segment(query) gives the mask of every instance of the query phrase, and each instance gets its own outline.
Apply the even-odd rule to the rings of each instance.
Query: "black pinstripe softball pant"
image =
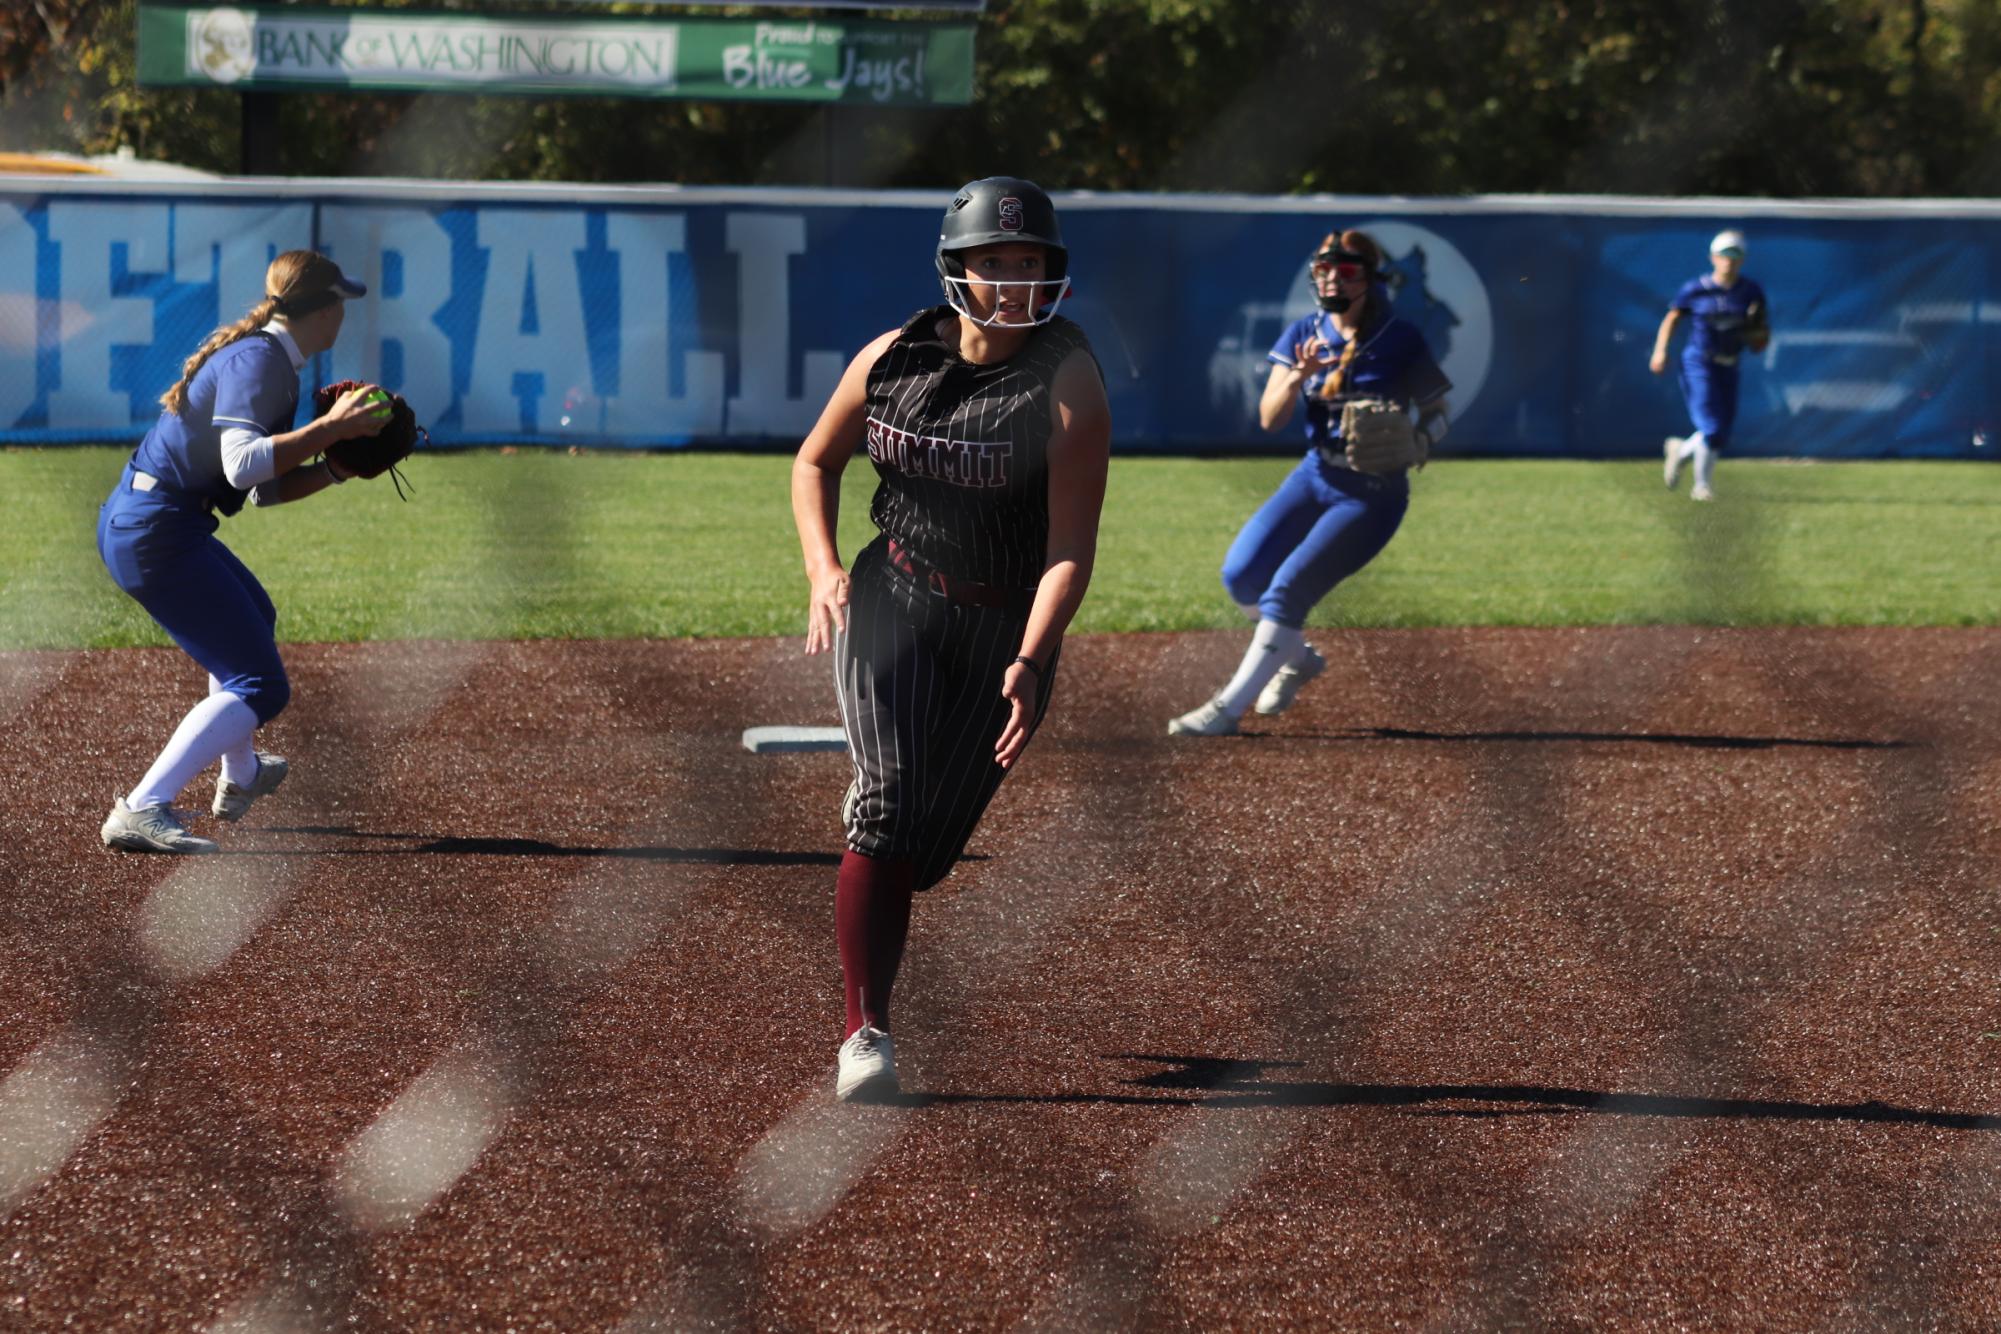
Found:
[[[958,858],[1006,773],[994,760],[994,747],[1011,711],[999,692],[1005,672],[1020,648],[1029,606],[998,608],[965,605],[935,594],[923,580],[897,569],[885,558],[886,539],[879,538],[857,557],[851,569],[847,630],[836,635],[835,666],[840,709],[856,778],[843,811],[848,847],[872,857],[911,859],[919,890],[943,880]],[[1034,721],[1039,726],[1052,692],[1056,662],[1044,671]]]

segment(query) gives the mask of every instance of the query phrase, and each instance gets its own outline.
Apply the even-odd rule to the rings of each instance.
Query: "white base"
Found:
[[[748,728],[742,733],[742,745],[753,753],[777,753],[809,751],[846,750],[845,732],[839,727],[815,727],[788,725],[768,725]]]

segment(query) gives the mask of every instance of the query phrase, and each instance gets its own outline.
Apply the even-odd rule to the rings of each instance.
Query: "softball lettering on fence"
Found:
[[[797,446],[851,357],[877,332],[936,297],[937,277],[899,257],[935,239],[931,207],[907,192],[225,182],[196,192],[141,183],[35,180],[0,191],[0,442],[28,444],[139,438],[190,345],[260,298],[263,267],[288,248],[318,247],[364,279],[372,292],[338,346],[306,372],[309,384],[354,377],[403,392],[439,444],[539,443],[648,448],[691,444]],[[1629,332],[1655,324],[1687,232],[1699,248],[1716,229],[1708,216],[1650,216],[1574,203],[1343,201],[1081,196],[1066,208],[1066,241],[1088,286],[1064,305],[1100,350],[1121,448],[1194,452],[1274,446],[1256,416],[1275,338],[1313,303],[1302,257],[1332,221],[1365,228],[1383,244],[1389,308],[1422,332],[1452,382],[1449,454],[1658,455],[1660,417],[1676,412],[1674,387],[1655,378]],[[1785,314],[1748,382],[1731,448],[1747,456],[1990,458],[1996,407],[1995,303],[1971,300],[2001,238],[1990,217],[1943,216],[1921,204],[1869,219],[1794,202],[1758,222],[1760,269]],[[800,93],[865,98],[917,69],[917,51],[828,24],[770,24],[766,51],[821,62]],[[216,19],[207,49],[223,65],[255,50],[246,33]],[[1813,285],[1801,267],[1842,271],[1841,283]],[[933,47],[923,57],[923,79],[937,79]]]
[[[727,213],[704,236],[714,254],[696,263],[685,213],[661,211],[469,209],[327,205],[317,215],[306,205],[56,201],[30,213],[0,205],[0,252],[20,256],[16,274],[35,275],[37,253],[51,256],[37,291],[0,299],[10,327],[0,338],[0,363],[13,367],[0,398],[0,429],[28,427],[77,439],[142,431],[157,413],[157,393],[174,378],[171,347],[257,301],[268,255],[318,242],[379,294],[353,311],[347,338],[322,359],[324,380],[361,379],[399,390],[444,439],[570,438],[674,444],[700,439],[782,440],[803,435],[846,364],[841,348],[795,348],[792,268],[807,246],[805,220],[791,213]],[[721,342],[699,312],[705,302],[740,312]],[[51,343],[38,345],[32,311],[43,302],[55,315]]]

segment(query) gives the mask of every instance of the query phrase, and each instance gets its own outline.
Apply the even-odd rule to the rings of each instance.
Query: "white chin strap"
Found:
[[[1004,318],[1000,299],[1009,289],[1055,289],[1052,296],[1033,290],[1025,291],[1031,326],[1045,324],[1053,318],[1061,301],[1070,288],[1070,278],[1066,276],[1057,280],[1009,281],[992,282],[965,278],[946,277],[948,303],[965,318],[982,327],[1022,327],[1018,321]],[[982,287],[995,289],[994,311],[989,317],[979,317],[972,312],[967,289],[976,283]]]

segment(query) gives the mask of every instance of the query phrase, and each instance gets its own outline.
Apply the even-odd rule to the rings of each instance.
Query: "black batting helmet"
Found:
[[[957,308],[961,301],[957,286],[965,281],[965,267],[960,252],[979,246],[1019,242],[1043,245],[1046,251],[1044,271],[1049,284],[1058,285],[1059,296],[1066,287],[1067,254],[1053,202],[1039,186],[1025,179],[997,175],[968,183],[957,191],[943,214],[936,252],[936,265],[947,300]]]

